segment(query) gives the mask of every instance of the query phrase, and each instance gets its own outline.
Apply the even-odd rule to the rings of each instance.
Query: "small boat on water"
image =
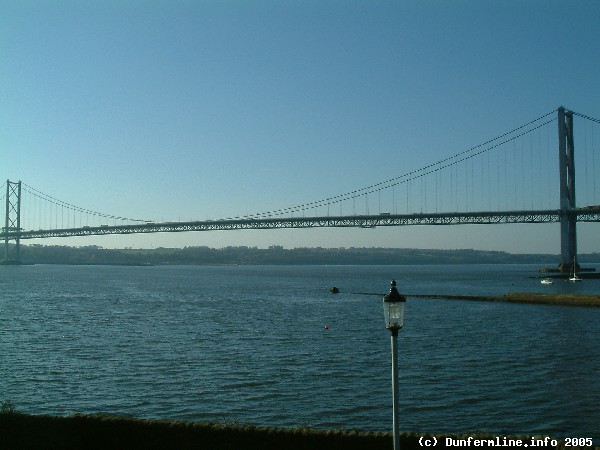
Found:
[[[570,281],[575,282],[581,281],[581,279],[576,273],[576,261],[574,258],[573,264],[571,276],[569,278]]]
[[[541,284],[548,285],[554,284],[552,278],[544,278],[541,280]]]
[[[339,293],[339,289],[335,286],[333,286],[330,288],[330,292],[333,294],[337,294]]]

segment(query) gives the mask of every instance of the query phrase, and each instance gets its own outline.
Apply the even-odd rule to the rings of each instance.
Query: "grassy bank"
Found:
[[[390,433],[368,433],[333,430],[287,429],[262,428],[250,426],[227,426],[211,423],[196,423],[144,420],[116,417],[78,415],[67,417],[60,417],[17,414],[0,414],[0,448],[10,450],[93,450],[98,449],[157,450],[161,449],[194,450],[206,449],[215,450],[354,450],[388,450],[392,448],[392,438]],[[446,448],[446,436],[402,433],[401,438],[401,449],[406,450],[429,448]],[[494,439],[495,435],[475,433],[470,435],[452,436],[456,445],[456,439],[466,439],[470,436],[476,439]],[[438,446],[420,446],[426,438],[431,445],[435,436]],[[537,448],[557,448],[540,444]],[[528,442],[531,436],[521,438]],[[477,448],[492,448],[484,445]],[[558,448],[566,448],[561,443]]]

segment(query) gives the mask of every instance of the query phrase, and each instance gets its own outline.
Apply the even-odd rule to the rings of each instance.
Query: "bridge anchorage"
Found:
[[[161,223],[130,219],[98,213],[63,202],[34,189],[23,182],[23,202],[20,182],[7,181],[5,197],[0,191],[0,207],[4,208],[4,225],[0,231],[0,236],[4,241],[4,264],[20,264],[20,244],[23,239],[117,234],[258,229],[336,227],[370,228],[395,226],[530,223],[559,223],[561,255],[558,267],[543,271],[569,273],[575,267],[581,271],[577,262],[577,222],[600,222],[600,209],[595,177],[598,145],[594,143],[593,129],[589,141],[586,126],[600,121],[561,107],[554,111],[485,143],[422,168],[374,185],[323,200],[280,210],[232,219]],[[579,186],[586,207],[576,207],[573,115],[584,118],[583,158],[579,157],[579,170],[584,169]],[[558,122],[558,179],[550,148],[555,135],[554,120]],[[369,214],[369,195],[378,197],[379,214]],[[540,201],[540,189],[548,194],[547,207],[534,208],[534,201]],[[356,202],[365,200],[366,214],[357,213]],[[403,203],[406,196],[406,214],[399,214],[398,202]],[[329,215],[330,207],[339,205],[339,215]],[[558,180],[559,186],[559,199],[551,195]],[[342,205],[352,208],[352,214],[342,215]],[[317,215],[317,208],[327,207],[327,215]],[[381,209],[385,194],[392,203]],[[314,215],[305,217],[305,211],[313,209]],[[543,154],[542,140],[548,141]],[[518,147],[515,140],[525,136]],[[548,190],[541,185],[548,182]],[[22,216],[22,202],[26,213]],[[546,120],[557,113],[557,118]],[[531,198],[531,205],[524,205]],[[107,225],[114,219],[115,225]]]

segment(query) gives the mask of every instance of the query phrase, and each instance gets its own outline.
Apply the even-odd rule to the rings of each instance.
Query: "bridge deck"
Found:
[[[577,215],[577,222],[600,222],[600,206],[591,206],[577,209],[566,213],[559,210],[445,213],[389,214],[341,216],[303,217],[293,218],[249,218],[180,222],[171,222],[159,223],[151,222],[143,224],[91,227],[47,230],[23,230],[19,232],[13,229],[3,229],[2,236],[6,239],[30,239],[56,237],[120,234],[230,230],[252,229],[304,228],[327,227],[347,227],[370,228],[385,226],[437,225],[485,224],[531,223],[544,223],[559,222],[562,215]]]

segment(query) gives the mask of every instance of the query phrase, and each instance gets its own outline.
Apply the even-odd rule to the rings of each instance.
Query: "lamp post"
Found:
[[[383,297],[383,301],[384,315],[386,326],[391,332],[392,368],[392,385],[393,407],[393,450],[399,450],[400,446],[399,442],[398,403],[398,352],[397,347],[398,331],[403,327],[404,309],[406,301],[406,297],[400,294],[397,289],[395,279],[392,279],[390,292]]]

